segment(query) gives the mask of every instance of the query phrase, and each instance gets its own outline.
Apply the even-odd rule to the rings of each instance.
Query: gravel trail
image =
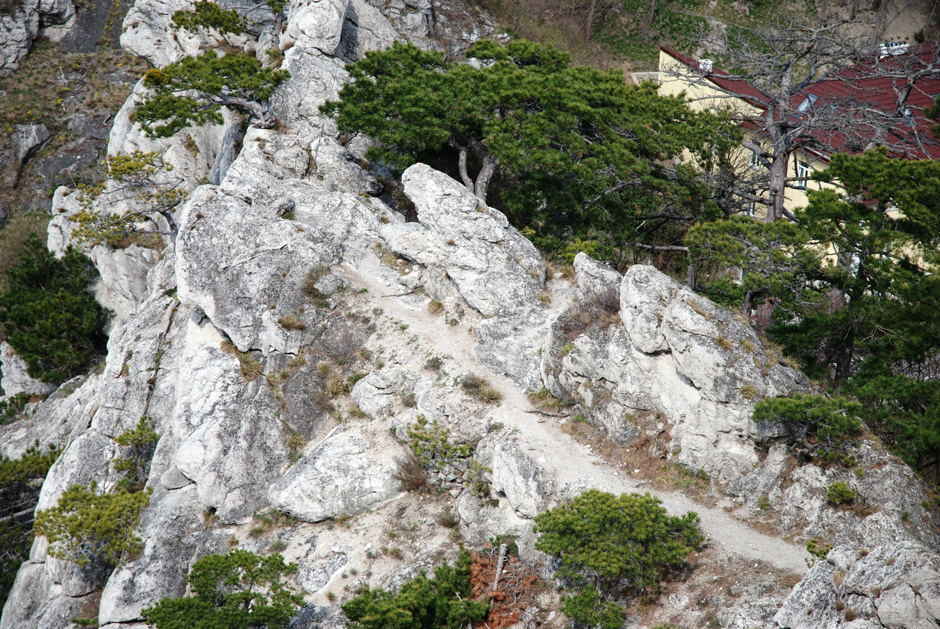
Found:
[[[367,288],[370,302],[381,305],[386,314],[408,324],[408,336],[417,335],[425,346],[440,354],[449,355],[463,372],[472,372],[484,377],[503,394],[502,403],[487,414],[492,420],[518,430],[518,443],[526,448],[548,478],[554,478],[557,487],[578,484],[617,494],[628,492],[647,492],[660,499],[670,514],[679,515],[691,510],[699,514],[702,529],[711,545],[728,555],[734,555],[750,560],[767,562],[780,569],[802,575],[807,571],[807,559],[812,558],[804,548],[750,528],[721,509],[698,504],[679,492],[658,491],[649,486],[649,482],[611,466],[585,446],[561,430],[558,421],[530,412],[532,407],[525,395],[510,379],[487,368],[478,360],[474,351],[475,339],[467,326],[479,318],[471,314],[457,326],[448,326],[442,317],[432,315],[413,298],[404,298],[405,289],[392,278],[394,271],[381,265],[378,259],[370,253],[358,259],[355,267],[345,263],[335,272],[355,289]],[[549,310],[550,316],[557,316],[571,301],[573,291],[565,280],[550,281],[552,300]]]

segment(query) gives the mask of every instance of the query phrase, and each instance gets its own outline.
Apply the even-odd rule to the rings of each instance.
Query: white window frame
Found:
[[[795,183],[795,187],[802,190],[807,190],[808,180],[812,172],[812,169],[809,163],[798,159],[795,166],[795,174],[798,179]]]
[[[760,158],[760,153],[756,150],[752,148],[750,158],[750,167],[754,169],[758,169],[761,165]]]

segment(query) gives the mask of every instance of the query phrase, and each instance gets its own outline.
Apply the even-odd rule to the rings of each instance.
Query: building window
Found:
[[[811,173],[810,165],[806,162],[800,161],[796,161],[796,176],[798,179],[794,185],[799,189],[807,190],[807,181]]]
[[[797,112],[804,113],[810,110],[814,104],[818,101],[819,97],[817,95],[810,93],[804,99],[798,107]]]
[[[751,217],[755,216],[756,204],[754,200],[750,200],[746,202],[746,212],[747,216],[751,216]]]
[[[756,150],[752,149],[750,157],[750,167],[756,169],[760,167],[760,153]]]

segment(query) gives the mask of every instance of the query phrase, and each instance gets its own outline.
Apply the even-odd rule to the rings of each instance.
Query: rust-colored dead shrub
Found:
[[[473,562],[471,566],[471,581],[475,598],[479,600],[488,597],[491,606],[485,626],[494,629],[506,628],[518,622],[521,614],[533,601],[538,579],[534,573],[522,564],[516,556],[507,555],[502,568],[496,590],[491,589],[496,573],[499,553],[497,548],[489,547],[476,552],[470,552]]]

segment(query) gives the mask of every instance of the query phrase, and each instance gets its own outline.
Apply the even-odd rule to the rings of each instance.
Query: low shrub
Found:
[[[474,398],[487,403],[496,403],[502,400],[502,394],[491,385],[484,379],[473,374],[469,374],[462,379],[461,384],[462,389],[469,395]]]
[[[471,556],[463,549],[453,567],[445,563],[436,569],[433,578],[428,579],[424,570],[416,577],[404,583],[396,595],[381,589],[371,589],[367,584],[358,595],[342,605],[342,609],[354,628],[361,629],[463,629],[486,618],[489,607],[486,603],[474,601],[471,579]]]
[[[134,493],[121,491],[109,494],[98,493],[97,484],[93,481],[88,485],[73,485],[63,493],[55,507],[37,512],[35,517],[34,526],[36,534],[46,536],[50,544],[48,555],[72,561],[81,567],[94,560],[101,559],[109,565],[117,565],[124,555],[138,552],[143,546],[142,540],[133,532],[139,522],[141,510],[149,504],[151,489]]]
[[[844,483],[838,481],[831,484],[828,488],[826,494],[826,498],[829,503],[837,506],[854,502],[857,497],[857,493]]]
[[[588,626],[619,627],[623,621],[623,609],[611,602],[618,597],[657,589],[669,572],[681,566],[689,554],[699,547],[704,539],[698,527],[698,516],[692,511],[680,517],[668,515],[660,500],[647,494],[623,494],[619,497],[592,488],[568,503],[537,515],[535,519],[536,549],[556,557],[560,562],[558,574],[574,592],[563,597],[563,611],[577,624]]]
[[[179,629],[183,627],[195,627],[235,629],[246,629],[251,627],[286,628],[298,608],[303,605],[303,599],[286,579],[297,572],[298,564],[285,564],[282,555],[275,553],[265,558],[243,549],[234,549],[225,554],[207,555],[196,562],[187,578],[193,595],[179,598],[166,598],[153,606],[142,610],[141,615],[147,624],[158,629]]]
[[[408,453],[405,457],[401,458],[396,461],[397,465],[396,469],[393,473],[393,477],[400,482],[401,489],[406,491],[415,492],[425,491],[429,488],[429,484],[426,469],[413,453]]]

